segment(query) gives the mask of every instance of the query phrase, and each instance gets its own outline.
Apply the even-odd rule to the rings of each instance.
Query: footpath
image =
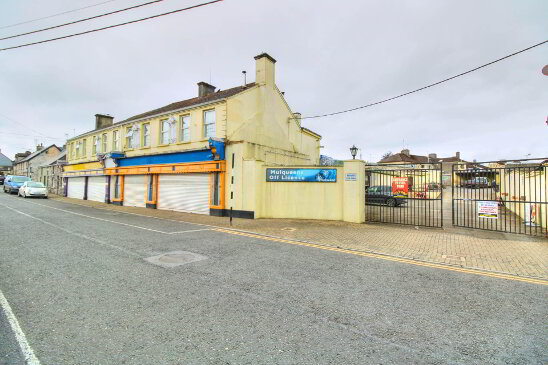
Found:
[[[418,261],[532,278],[548,280],[548,239],[541,237],[532,237],[515,234],[450,228],[439,229],[408,226],[399,226],[384,224],[357,224],[335,221],[300,220],[290,219],[233,219],[231,226],[228,218],[152,209],[118,206],[97,202],[51,196],[55,200],[75,204],[166,219],[202,224],[238,230],[290,240],[294,240],[414,260]]]

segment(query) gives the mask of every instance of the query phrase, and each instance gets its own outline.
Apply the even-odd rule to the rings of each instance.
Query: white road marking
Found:
[[[138,254],[119,246],[114,245],[98,239],[82,234],[72,231],[68,230],[63,227],[54,224],[49,222],[20,211],[16,209],[10,207],[3,204],[0,205],[17,213],[30,218],[41,222],[44,224],[51,226],[60,230],[66,233],[91,241],[100,245],[107,246],[123,252],[130,255],[135,256],[140,258],[142,256]]]
[[[189,230],[173,232],[169,232],[168,234],[175,234],[186,233],[193,232],[206,231],[210,231],[214,228],[207,228],[205,229],[201,229]]]
[[[63,201],[58,201],[59,203],[80,206],[93,209],[109,211],[110,212],[116,212],[121,214],[125,214],[138,216],[148,218],[161,220],[192,225],[216,228],[222,228],[224,227],[214,225],[197,223],[179,220],[165,218],[152,216],[136,213],[130,212],[126,212],[104,208],[97,207],[88,205],[71,202]],[[33,204],[41,205],[45,207],[50,207],[52,206],[35,203]]]
[[[122,225],[130,227],[149,231],[157,233],[166,234],[171,234],[171,233],[144,227],[111,220],[102,218],[95,217],[79,213],[74,212],[67,210],[53,207],[49,205],[46,205],[28,201],[26,201],[26,202],[44,207],[61,211],[71,214],[84,217],[101,221],[109,222],[110,223]]]
[[[40,365],[40,361],[38,359],[35,355],[27,340],[25,335],[20,326],[18,321],[13,312],[7,300],[0,289],[0,305],[14,333],[16,339],[22,352],[25,359],[27,365]]]

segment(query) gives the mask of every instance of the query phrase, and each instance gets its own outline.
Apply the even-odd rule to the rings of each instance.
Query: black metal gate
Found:
[[[454,226],[486,230],[541,236],[547,236],[548,218],[548,201],[547,197],[548,187],[546,179],[548,164],[548,159],[528,159],[526,160],[461,163],[452,165],[452,221]]]
[[[392,223],[397,224],[433,227],[443,227],[443,218],[442,199],[443,195],[442,184],[441,164],[437,163],[430,164],[408,165],[395,165],[391,164],[379,165],[366,165],[365,171],[366,179],[365,208],[366,222]]]

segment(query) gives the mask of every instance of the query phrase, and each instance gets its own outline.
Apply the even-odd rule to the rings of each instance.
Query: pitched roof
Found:
[[[414,155],[410,154],[408,155],[401,152],[389,156],[380,160],[378,163],[393,163],[397,162],[402,163],[424,164],[426,163],[449,162],[468,162],[455,156],[447,157],[433,157],[429,158],[428,156]]]
[[[0,152],[0,166],[5,167],[10,167],[14,164],[13,163],[8,157],[4,155]]]
[[[53,164],[59,160],[63,159],[67,160],[66,159],[67,150],[65,149],[59,154],[45,161],[41,166],[48,166]]]
[[[52,147],[59,149],[55,144],[53,144],[40,150],[36,151],[32,153],[22,160],[21,160],[16,163],[24,162],[28,161],[42,153],[46,151]]]
[[[424,156],[400,153],[396,153],[396,154],[391,155],[380,160],[379,163],[391,163],[395,162],[408,163],[428,163],[428,157]]]
[[[197,97],[176,102],[167,105],[159,108],[136,115],[114,124],[120,124],[135,120],[154,116],[160,114],[185,108],[192,106],[211,102],[227,98],[237,94],[254,86],[255,86],[255,83],[249,83],[244,86],[239,86],[224,90],[215,92],[201,97]]]

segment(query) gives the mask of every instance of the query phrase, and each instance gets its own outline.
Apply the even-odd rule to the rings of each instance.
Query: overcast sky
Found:
[[[205,81],[223,89],[242,84],[241,70],[248,70],[248,80],[254,78],[254,56],[265,51],[276,59],[276,83],[285,94],[290,107],[304,116],[332,112],[366,104],[429,84],[548,39],[548,2],[544,0],[502,1],[354,1],[226,0],[220,3],[136,24],[40,45],[0,52],[0,150],[13,160],[15,153],[34,149],[35,138],[39,143],[62,145],[66,134],[76,135],[93,129],[95,113],[109,113],[118,121],[142,112],[197,95],[197,82]],[[361,148],[363,160],[377,161],[386,151],[399,152],[404,145],[414,154],[436,153],[440,156],[450,156],[459,150],[463,159],[489,160],[548,156],[548,78],[540,72],[548,60],[547,44],[477,72],[416,94],[364,110],[326,118],[305,120],[302,125],[322,135],[322,153],[340,159],[350,158],[349,147],[353,144]],[[0,48],[105,26],[196,4],[202,0],[166,0],[161,3],[73,26],[0,42]],[[2,0],[0,4],[0,27],[98,3],[106,0]],[[2,37],[142,3],[147,0],[116,0],[102,5],[31,23],[0,29]]]

